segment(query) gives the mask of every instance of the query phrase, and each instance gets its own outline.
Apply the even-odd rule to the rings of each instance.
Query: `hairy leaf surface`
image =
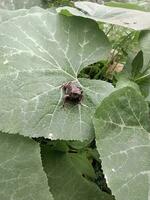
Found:
[[[98,150],[101,156],[102,161],[102,165],[104,172],[108,185],[112,191],[115,196],[117,200],[146,200],[149,198],[150,190],[150,164],[149,160],[150,156],[150,133],[148,132],[150,129],[149,111],[148,106],[141,95],[131,88],[127,87],[117,91],[113,93],[108,97],[103,100],[103,101],[96,111],[94,120],[94,124],[96,132],[96,141]]]
[[[90,20],[74,17],[70,18],[61,16],[50,10],[44,10],[40,8],[33,8],[25,14],[23,9],[17,17],[3,21],[0,26],[0,128],[3,132],[18,133],[26,136],[35,137],[45,136],[45,138],[70,140],[74,139],[81,140],[92,138],[93,128],[91,118],[97,104],[107,95],[112,92],[113,88],[111,84],[103,81],[98,80],[78,79],[77,77],[80,70],[87,66],[100,60],[106,59],[110,50],[110,45],[104,33],[100,31],[96,23]],[[84,98],[81,104],[75,105],[70,103],[63,107],[63,101],[64,93],[61,85],[70,81],[72,81],[83,89]],[[16,17],[16,10],[14,14]]]
[[[27,8],[27,9],[30,8],[34,6],[41,6],[42,4],[42,0],[0,0],[0,8],[5,9],[14,10],[18,9]]]
[[[112,24],[117,25],[136,30],[141,30],[150,29],[150,13],[148,12],[139,11],[135,10],[127,9],[123,8],[111,7],[103,5],[98,5],[100,4],[84,1],[86,2],[78,1],[80,2],[75,2],[75,6],[76,8],[67,7],[58,8],[58,12],[60,12],[66,15],[72,16],[70,15],[80,16],[86,18],[92,19],[96,21],[96,22],[100,22]]]
[[[28,14],[33,13],[37,11],[37,8],[33,8],[28,10],[29,9],[24,9],[12,10],[14,11],[10,10],[5,10],[0,8],[0,23],[1,23],[8,20],[12,20],[13,18],[17,18],[19,16],[23,16]]]
[[[47,178],[43,170],[42,165],[40,154],[40,149],[38,144],[32,140],[18,135],[10,135],[5,133],[0,133],[0,199],[3,200],[53,200],[52,196],[49,191],[49,187],[47,182]]]

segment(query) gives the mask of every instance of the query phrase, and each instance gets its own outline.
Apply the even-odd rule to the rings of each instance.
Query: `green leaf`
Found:
[[[139,40],[140,46],[143,52],[144,62],[144,67],[145,69],[149,67],[150,69],[150,44],[149,46],[150,42],[150,30],[146,30],[148,31],[142,31],[140,35]]]
[[[150,49],[149,45],[150,39],[150,31],[142,31],[140,35],[139,40],[140,46],[143,52],[144,63],[143,66],[142,72],[140,76],[136,78],[136,81],[139,85],[143,95],[145,96],[147,101],[150,101],[150,56],[149,58],[150,53]]]
[[[42,165],[40,154],[40,149],[38,144],[32,140],[18,135],[12,135],[0,133],[0,190],[0,200],[22,200],[20,199],[28,200],[53,200],[52,196],[49,191],[49,187],[47,182],[47,178],[43,170]]]
[[[149,180],[150,174],[150,164],[149,160],[150,154],[150,133],[146,131],[150,131],[149,109],[147,104],[144,100],[142,96],[133,89],[128,87],[119,90],[111,94],[109,97],[105,98],[96,111],[94,120],[94,124],[96,132],[96,141],[98,150],[101,156],[103,170],[109,187],[111,189],[117,200],[146,200],[149,198],[150,188]]]
[[[93,178],[93,181],[96,177],[94,169],[92,165],[92,161],[87,159],[87,154],[89,154],[85,151],[78,153],[69,153],[69,159],[71,160],[72,164],[76,169],[77,170],[78,170],[80,174],[92,180]]]
[[[20,14],[16,17],[1,23],[0,28],[0,128],[3,132],[16,133],[31,137],[38,137],[42,136],[51,139],[78,140],[89,140],[94,134],[91,118],[95,110],[96,105],[106,96],[111,93],[114,89],[112,85],[104,81],[97,80],[77,79],[79,71],[87,66],[100,60],[105,60],[109,54],[110,50],[110,45],[107,38],[104,33],[100,30],[95,22],[86,19],[73,17],[71,18],[60,16],[53,11],[39,8],[33,8],[24,16]],[[70,103],[63,107],[63,99],[64,95],[61,86],[68,81],[72,81],[83,89],[83,99],[82,104],[75,105]]]
[[[96,184],[87,179],[83,177],[86,173],[86,175],[90,173],[91,175],[91,164],[86,161],[85,163],[85,159],[83,155],[67,153],[67,154],[60,152],[56,151],[52,151],[49,146],[43,146],[42,149],[42,157],[44,169],[46,173],[48,178],[48,182],[55,200],[87,200],[112,200],[112,197],[106,193],[101,191]],[[82,157],[84,158],[82,161]]]
[[[131,2],[127,3],[129,2],[123,2],[109,1],[111,2],[106,2],[105,4],[106,6],[117,7],[129,9],[135,10],[148,11],[150,10],[146,7],[147,6],[142,5],[137,2],[129,3]]]
[[[132,75],[133,77],[137,76],[140,72],[143,66],[143,52],[141,51],[139,51],[135,57],[132,62]]]
[[[58,8],[57,11],[63,14],[79,16],[86,18],[92,19],[97,22],[101,22],[111,24],[117,25],[136,30],[141,30],[150,29],[150,22],[149,24],[150,13],[148,12],[146,12],[134,10],[129,9],[105,6],[106,5],[100,5],[96,3],[88,2],[84,1],[86,2],[78,1],[80,2],[75,2],[75,7],[77,8],[66,7]]]
[[[139,82],[140,80],[139,85],[139,86],[143,95],[145,96],[145,100],[150,102],[150,70],[148,70],[146,75],[142,76],[141,79],[139,77]]]
[[[38,9],[37,8],[33,8],[28,10],[26,9],[22,10],[24,9],[12,10],[14,11],[8,10],[0,9],[0,23],[5,22],[3,21],[11,20],[16,17],[19,16],[23,16],[34,12]]]
[[[136,48],[133,48],[131,52],[128,52],[127,59],[125,65],[125,69],[124,69],[126,73],[127,73],[130,78],[132,77],[132,63],[138,53],[141,49],[138,47],[134,47]]]
[[[74,150],[81,150],[85,149],[89,146],[91,145],[92,140],[84,140],[83,142],[79,141],[75,141],[77,140],[73,141],[68,141],[67,144]]]
[[[138,85],[139,84],[137,84],[133,81],[131,81],[128,77],[124,76],[120,76],[120,77],[117,82],[116,85],[116,89],[120,89],[126,87],[131,87],[135,89],[136,91],[140,93],[140,89]]]
[[[0,8],[5,9],[14,10],[18,9],[27,8],[27,9],[32,7],[35,6],[42,6],[42,0],[1,0],[0,3]]]

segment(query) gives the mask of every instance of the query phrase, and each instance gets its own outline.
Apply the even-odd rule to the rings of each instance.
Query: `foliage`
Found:
[[[89,2],[76,2],[74,7],[73,3],[67,0],[53,1],[16,1],[7,0],[0,2],[0,27],[0,149],[0,192],[1,200],[19,199],[32,200],[82,200],[147,200],[150,189],[149,181],[150,173],[150,165],[149,161],[150,151],[150,124],[149,120],[150,84],[150,30],[149,13],[125,9],[131,5],[123,4],[109,3],[109,7]],[[74,96],[67,96],[68,94],[62,85],[70,81],[77,89],[71,93],[76,96],[77,91],[82,91],[83,98],[81,102],[74,100]],[[48,7],[66,6],[59,8],[44,9],[33,5]],[[128,15],[129,24],[125,23]],[[115,5],[121,8],[110,7]],[[133,23],[136,18],[137,24]],[[64,105],[65,96],[66,100]]]
[[[108,6],[115,7],[124,8],[137,10],[146,11],[150,11],[150,5],[147,5],[143,4],[145,5],[141,4],[139,4],[132,2],[134,3],[130,3],[130,1],[126,3],[121,2],[109,1],[111,2],[107,2],[104,4]]]
[[[126,87],[113,93],[107,98],[103,101],[96,111],[94,120],[94,124],[96,132],[97,147],[102,159],[104,172],[106,175],[108,184],[116,198],[124,200],[126,199],[130,200],[137,199],[148,199],[149,193],[149,183],[148,179],[149,173],[149,168],[150,142],[149,137],[150,133],[147,131],[150,131],[149,110],[148,106],[143,97],[140,95],[133,89]],[[126,195],[124,196],[125,191]]]
[[[1,78],[0,83],[1,87],[0,91],[1,95],[0,104],[0,129],[5,132],[14,133],[18,132],[22,135],[32,137],[43,137],[51,139],[82,140],[89,139],[93,137],[91,117],[98,102],[111,93],[114,87],[111,84],[100,80],[78,79],[77,76],[80,70],[93,63],[107,58],[110,50],[110,45],[107,38],[102,31],[100,31],[94,22],[82,18],[79,22],[76,17],[72,18],[68,18],[60,16],[52,11],[38,8],[34,8],[29,11],[31,13],[23,16],[24,10],[15,17],[1,24],[1,30],[3,34],[1,37],[1,43],[4,47],[2,56],[0,61],[1,65]],[[63,90],[61,87],[64,83],[72,81],[83,89],[84,97],[82,105],[67,105],[63,108]],[[30,20],[30,23],[25,23]],[[39,25],[39,20],[42,23]],[[11,36],[8,35],[11,31]],[[49,41],[49,47],[47,44]]]
[[[82,2],[78,1],[80,2],[75,2],[75,7],[77,8],[68,7],[68,6],[61,8],[56,9],[61,13],[67,15],[81,16],[82,17],[91,19],[97,22],[98,23],[106,23],[120,26],[128,28],[135,30],[141,30],[150,29],[150,22],[149,24],[150,13],[148,12],[144,12],[136,10],[132,10],[128,9],[106,6],[104,5],[94,4],[90,2]]]
[[[4,9],[8,9],[13,10],[25,8],[30,8],[34,6],[42,6],[43,4],[42,5],[42,0],[31,0],[33,1],[29,0],[20,0],[22,1],[18,0],[1,0],[0,3],[0,8]]]
[[[13,199],[18,200],[22,199],[53,200],[53,198],[49,191],[47,180],[46,176],[43,170],[40,154],[40,149],[39,144],[28,138],[24,138],[23,136],[15,135],[15,137],[12,135],[4,133],[0,133],[0,175],[1,179],[0,186],[1,200],[8,200]]]
[[[47,4],[47,7],[56,7],[70,5],[68,6],[73,6],[73,2],[72,2],[69,0],[43,0],[44,4]]]

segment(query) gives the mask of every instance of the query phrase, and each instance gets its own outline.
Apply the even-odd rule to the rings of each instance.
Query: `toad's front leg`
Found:
[[[70,97],[67,93],[65,96],[64,94],[63,101],[63,106],[64,108],[66,101],[67,103],[67,99]]]

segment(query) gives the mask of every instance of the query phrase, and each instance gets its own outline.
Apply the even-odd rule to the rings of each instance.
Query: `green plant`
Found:
[[[149,45],[150,31],[143,31],[141,27],[141,22],[136,25],[141,31],[127,31],[127,35],[121,31],[116,41],[113,35],[113,27],[109,32],[105,30],[104,24],[101,26],[100,21],[105,22],[105,18],[101,19],[96,16],[89,16],[87,10],[82,11],[88,3],[84,2],[77,2],[81,10],[71,7],[44,9],[36,6],[30,9],[19,9],[15,11],[0,9],[0,130],[0,200],[7,200],[33,199],[42,200],[134,200],[148,200],[149,184],[148,179],[149,175],[150,137],[149,108],[148,104],[150,96],[149,55],[150,49]],[[77,91],[83,91],[81,101],[66,100],[64,106],[64,96],[70,94],[63,85],[67,83],[72,83],[74,96]],[[109,68],[116,62],[124,62],[124,69],[119,72]],[[21,8],[22,6],[16,0],[14,4],[9,4],[8,8]],[[117,23],[110,18],[106,23],[112,23],[114,27]],[[93,9],[102,8],[95,4],[89,4]],[[104,13],[111,8],[102,6]],[[133,48],[127,48],[130,43]],[[124,10],[120,10],[123,16]],[[142,16],[148,14],[142,12]],[[147,22],[143,28],[148,26]],[[3,3],[3,8],[7,6]],[[112,7],[112,17],[114,12]],[[137,13],[133,12],[137,18]]]
[[[69,0],[45,0],[45,2],[48,6],[49,7],[55,7],[68,5],[71,6],[74,4]]]

